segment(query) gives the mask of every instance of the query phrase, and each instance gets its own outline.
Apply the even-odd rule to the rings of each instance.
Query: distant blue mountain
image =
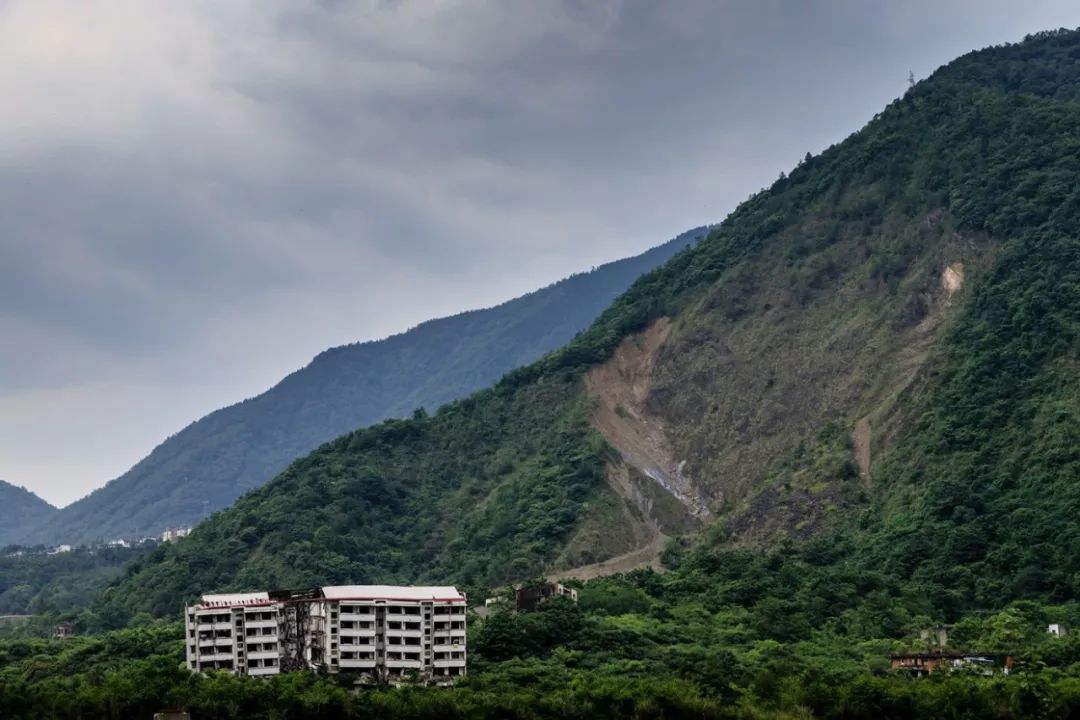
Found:
[[[0,480],[0,546],[13,542],[32,528],[44,522],[57,512],[56,508],[27,489]]]
[[[336,347],[320,354],[306,367],[291,374],[264,394],[214,412],[167,439],[127,473],[51,516],[43,516],[33,529],[24,524],[17,539],[27,543],[78,542],[156,534],[168,527],[194,524],[208,513],[228,506],[242,494],[267,482],[294,460],[339,435],[390,417],[406,416],[418,408],[433,409],[492,384],[509,370],[529,363],[563,345],[584,329],[642,274],[658,266],[703,236],[707,228],[693,229],[641,255],[603,265],[495,307],[426,322],[408,331],[382,340]]]

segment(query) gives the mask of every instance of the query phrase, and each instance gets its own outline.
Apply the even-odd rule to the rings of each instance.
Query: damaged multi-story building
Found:
[[[242,675],[267,676],[285,672],[307,670],[330,673],[351,672],[366,680],[396,683],[409,681],[447,683],[466,673],[466,596],[454,587],[366,586],[329,586],[300,591],[278,591],[204,595],[200,602],[186,609],[187,663],[191,671],[224,670]]]

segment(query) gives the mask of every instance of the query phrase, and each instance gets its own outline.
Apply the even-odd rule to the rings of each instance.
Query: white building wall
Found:
[[[278,626],[283,605],[279,603],[251,605],[198,605],[187,608],[186,625],[187,664],[191,671],[226,670],[237,674],[270,675],[280,673],[281,659],[281,648],[278,636]]]

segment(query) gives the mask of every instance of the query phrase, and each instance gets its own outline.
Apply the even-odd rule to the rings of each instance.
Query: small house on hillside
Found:
[[[577,590],[566,587],[560,583],[547,582],[541,584],[522,586],[515,589],[515,609],[522,611],[534,611],[544,602],[553,597],[565,597],[576,603],[578,599]]]
[[[191,720],[191,716],[187,711],[166,709],[155,713],[153,720]]]
[[[891,656],[891,666],[893,670],[906,672],[915,677],[924,677],[941,670],[949,671],[965,669],[978,671],[982,675],[1008,674],[1013,666],[1012,655],[990,654],[955,651],[933,651],[929,652],[897,653]]]

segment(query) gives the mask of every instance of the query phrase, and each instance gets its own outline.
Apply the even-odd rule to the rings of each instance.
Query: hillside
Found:
[[[260,396],[212,413],[166,440],[128,472],[56,514],[50,521],[21,536],[10,535],[28,543],[78,542],[157,534],[166,527],[191,525],[279,473],[290,462],[340,434],[392,417],[409,416],[417,408],[433,409],[494,382],[507,371],[533,361],[563,344],[584,328],[641,274],[661,264],[704,234],[704,227],[687,232],[643,254],[597,267],[496,307],[426,322],[404,333],[383,340],[331,348]]]
[[[191,537],[142,558],[95,609],[101,625],[120,624],[135,611],[172,615],[180,599],[203,591],[323,582],[446,581],[487,586],[573,568],[681,536],[664,557],[676,573],[668,586],[650,579],[647,590],[665,598],[693,596],[713,613],[727,608],[759,637],[796,641],[830,622],[858,637],[895,637],[920,619],[950,620],[1017,601],[1068,602],[1080,591],[1080,482],[1080,132],[1080,32],[1058,32],[965,55],[914,87],[845,141],[805,161],[738,208],[699,244],[643,277],[566,347],[431,416],[391,421],[337,438],[197,528]]]
[[[15,486],[0,480],[0,547],[14,542],[28,529],[45,521],[57,512],[56,508],[25,488]]]

